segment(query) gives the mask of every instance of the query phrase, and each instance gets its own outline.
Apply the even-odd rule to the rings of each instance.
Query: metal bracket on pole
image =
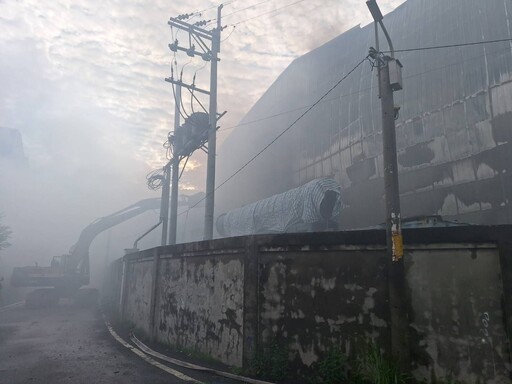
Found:
[[[175,80],[171,77],[172,78],[165,78],[165,81],[179,86],[182,87],[186,88],[190,90],[208,95],[210,95],[210,92],[197,87],[195,85],[191,84],[186,84],[179,80]]]

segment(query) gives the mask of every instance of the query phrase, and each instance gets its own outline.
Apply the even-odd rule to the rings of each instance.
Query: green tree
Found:
[[[9,227],[0,223],[0,250],[1,250],[10,246],[11,245],[8,241],[12,232]],[[2,218],[2,216],[0,216],[0,221]]]

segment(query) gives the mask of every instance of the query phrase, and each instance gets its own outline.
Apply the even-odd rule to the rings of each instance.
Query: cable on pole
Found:
[[[181,171],[179,175],[178,180],[181,180],[181,178],[185,170],[187,164],[190,158],[190,156],[187,156],[187,157]]]
[[[236,29],[236,25],[232,25],[232,29],[230,33],[229,33],[227,37],[222,40],[220,41],[222,42],[226,42],[224,41],[228,40],[235,30]]]
[[[185,116],[182,111],[182,107],[179,107],[183,105],[182,101],[182,97],[181,96],[180,101],[177,100],[175,88],[174,84],[172,84],[173,96],[174,96],[175,104],[178,103],[178,107],[180,114],[183,119],[185,119],[189,117],[188,115]]]
[[[195,88],[195,82],[198,71],[199,72],[205,68],[208,62],[205,61],[203,65],[194,72],[194,74],[192,84],[194,87],[193,86],[192,90],[189,90],[191,94],[190,104],[191,106],[192,114],[196,113],[195,112],[193,103],[194,99],[198,102],[205,112],[208,113],[208,112],[200,102],[194,94]]]

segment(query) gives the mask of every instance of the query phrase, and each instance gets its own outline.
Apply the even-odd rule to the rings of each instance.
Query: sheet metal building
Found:
[[[397,122],[397,139],[402,211],[403,216],[440,215],[447,219],[473,223],[512,223],[512,44],[507,42],[397,53],[397,57],[403,64],[404,89],[395,94],[395,103],[402,107]],[[335,179],[342,187],[343,208],[340,217],[341,228],[358,228],[384,223],[384,200],[381,119],[376,74],[367,63],[361,66],[316,107],[250,165],[217,192],[216,214],[289,190],[316,178],[327,177]],[[217,181],[221,183],[285,129],[362,59],[374,43],[373,24],[362,28],[356,27],[294,61],[280,76],[253,107],[219,150]],[[509,0],[409,0],[384,18],[396,49],[424,47],[511,38],[512,6]]]

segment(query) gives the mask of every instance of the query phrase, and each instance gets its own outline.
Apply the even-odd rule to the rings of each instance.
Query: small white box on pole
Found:
[[[402,67],[403,67],[399,60],[395,59],[390,59],[388,63],[389,67],[390,86],[393,91],[397,91],[403,89],[402,82]]]

